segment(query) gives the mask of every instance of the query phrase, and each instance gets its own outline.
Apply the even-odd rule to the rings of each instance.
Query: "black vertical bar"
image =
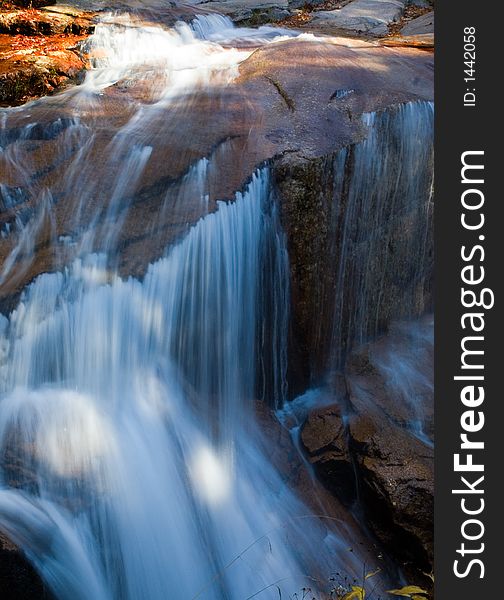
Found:
[[[502,3],[457,0],[457,2],[438,2],[436,6],[436,155],[435,171],[436,191],[435,227],[436,251],[436,362],[435,379],[436,403],[435,587],[437,600],[480,600],[504,598],[504,591],[500,575],[504,574],[504,550],[502,544],[504,495],[498,490],[503,477],[504,421],[500,419],[504,396],[500,376],[504,377],[504,352],[501,342],[503,332],[502,305],[502,280],[504,276],[504,223],[503,218],[504,192],[501,185],[504,169],[499,163],[504,154],[501,143],[503,127],[501,107],[504,103],[497,90],[502,81],[501,46]],[[484,287],[496,294],[493,308],[461,306],[461,288],[472,289],[479,297]],[[485,340],[471,340],[472,348],[484,351],[484,355],[474,355],[467,359],[473,366],[482,362],[484,369],[461,369],[461,340],[467,336],[479,336]],[[485,398],[480,407],[466,407],[460,399],[463,386],[473,384],[484,388]],[[474,464],[485,466],[483,472],[454,472],[454,457],[460,454],[460,463],[467,463],[467,454],[472,454]],[[462,318],[465,313],[482,313],[485,326],[481,332],[474,332],[467,317],[462,328]],[[461,173],[463,152],[484,151],[466,156],[466,161],[485,168],[466,170],[466,176],[473,181],[463,183]],[[485,449],[461,450],[462,433],[467,433],[469,441],[484,441]],[[461,268],[474,265],[474,271],[465,270],[466,278],[478,279],[483,265],[485,278],[481,284],[465,284],[461,278]],[[483,493],[455,494],[451,491],[469,489],[461,477],[473,485],[482,475],[485,479],[475,488]],[[467,432],[462,427],[463,412],[473,410],[475,415],[466,415],[466,425],[479,426],[484,412],[484,425],[479,431]],[[475,205],[483,193],[483,208],[469,211],[462,207],[462,196],[467,189],[466,201]],[[470,230],[463,227],[461,220],[463,211],[469,224],[479,224],[480,213],[484,213],[485,223],[480,229]],[[461,253],[462,245],[466,247],[465,256],[478,244],[484,249],[485,257],[478,248],[471,260],[463,260]],[[484,376],[484,380],[474,382],[453,379],[460,376]],[[485,529],[480,539],[464,540],[463,523],[471,519],[479,522],[466,523],[465,534],[476,538]],[[465,515],[461,503],[465,497],[465,509],[475,511],[485,506],[479,515]],[[471,27],[475,29],[474,52],[471,40]],[[485,304],[490,304],[491,294],[485,293]],[[463,543],[469,552],[461,553]],[[465,576],[457,577],[455,568]],[[471,82],[471,67],[475,70]],[[476,58],[471,66],[473,51]],[[474,183],[481,178],[485,183]]]

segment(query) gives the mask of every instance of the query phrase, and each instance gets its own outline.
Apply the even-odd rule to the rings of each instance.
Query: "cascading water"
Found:
[[[44,231],[49,247],[74,259],[62,270],[38,276],[24,292],[16,308],[0,321],[0,444],[3,456],[0,496],[0,528],[25,551],[56,597],[62,600],[154,600],[204,598],[243,600],[262,590],[261,598],[277,598],[279,588],[292,594],[306,583],[306,575],[336,567],[340,558],[351,570],[346,541],[316,520],[289,489],[270,461],[268,445],[254,419],[254,400],[260,397],[278,406],[285,395],[288,278],[286,250],[270,188],[267,168],[255,173],[245,192],[200,220],[162,258],[150,265],[143,279],[119,277],[117,267],[122,231],[126,228],[139,182],[155,154],[149,140],[149,128],[162,111],[168,111],[196,90],[230,81],[243,52],[197,40],[188,26],[182,25],[174,32],[125,25],[105,18],[92,39],[90,48],[106,48],[106,58],[97,58],[83,85],[53,101],[66,102],[81,114],[100,108],[100,93],[126,76],[143,77],[154,52],[164,74],[154,103],[135,107],[106,148],[106,183],[94,174],[90,159],[98,131],[75,115],[42,130],[42,136],[64,135],[58,150],[62,156],[77,143],[80,147],[63,176],[66,197],[76,195],[70,235],[54,239],[54,211],[64,191],[39,187],[36,180],[25,181],[39,208],[17,223],[17,244],[3,267],[2,282],[8,282],[30,267],[34,244]],[[146,221],[142,235],[156,237],[156,220],[191,198],[203,215],[208,211],[206,184],[211,162],[204,158],[192,166],[175,189],[168,187],[156,214]],[[22,177],[25,146],[34,134],[34,125],[25,125],[15,140],[3,138],[2,160]]]
[[[0,492],[0,523],[25,549],[59,598],[192,598],[235,555],[268,531],[272,552],[267,557],[263,543],[247,553],[245,563],[226,571],[205,597],[242,598],[277,579],[295,575],[300,569],[282,537],[281,521],[307,512],[282,489],[280,478],[253,447],[252,414],[256,328],[261,326],[257,300],[263,245],[271,243],[282,256],[281,238],[264,239],[264,235],[276,235],[275,217],[267,206],[268,186],[267,171],[256,174],[245,195],[202,220],[176,248],[150,268],[143,282],[122,280],[106,271],[105,257],[93,254],[76,262],[63,273],[43,275],[32,284],[4,327],[0,441],[5,452],[24,468],[21,478],[5,464],[3,484],[16,477],[18,488]],[[61,572],[70,555],[87,557],[84,563],[67,565],[68,575]],[[89,595],[87,579],[91,570],[96,591]],[[285,271],[275,280],[280,287],[285,282]],[[35,519],[39,525],[32,530],[29,519]],[[273,334],[282,339],[284,330]]]
[[[363,123],[367,131],[365,140],[336,154],[334,165],[333,255],[337,257],[333,322],[330,344],[332,366],[341,367],[346,351],[383,331],[383,324],[394,318],[416,316],[426,310],[422,305],[422,275],[429,263],[433,184],[433,133],[434,103],[421,101],[406,103],[379,113],[363,114]]]
[[[406,320],[393,325],[395,334],[380,355],[373,357],[373,365],[378,369],[386,383],[390,403],[403,404],[402,412],[410,417],[403,424],[425,444],[432,447],[431,431],[425,431],[425,423],[432,426],[432,366],[433,329],[432,318],[417,319],[431,309],[429,303],[432,262],[433,144],[434,106],[432,102],[416,101],[397,105],[380,112],[365,113],[361,120],[366,133],[363,141],[342,149],[324,166],[330,174],[328,186],[332,186],[328,212],[330,216],[327,234],[327,257],[322,257],[324,272],[317,281],[318,289],[310,291],[316,307],[312,316],[316,325],[308,359],[315,363],[311,374],[318,387],[310,388],[276,413],[289,432],[301,455],[300,428],[312,410],[332,404],[339,404],[348,420],[347,384],[342,382],[347,357],[360,346],[386,332],[387,327],[397,319]],[[335,97],[345,97],[349,90],[339,90]]]
[[[269,40],[279,40],[297,35],[290,30],[283,28],[268,26],[261,26],[257,28],[236,28],[234,24],[230,18],[219,14],[211,14],[207,15],[198,15],[190,25],[199,39],[222,43],[235,43],[248,44],[261,42],[263,43]]]
[[[433,408],[432,404],[433,394],[433,377],[432,368],[434,345],[434,325],[432,316],[427,316],[418,321],[396,323],[389,337],[389,342],[380,355],[373,357],[375,363],[382,375],[388,389],[390,396],[403,406],[409,414],[410,418],[407,424],[415,436],[428,446],[433,448]],[[430,427],[430,431],[426,430],[426,425]]]

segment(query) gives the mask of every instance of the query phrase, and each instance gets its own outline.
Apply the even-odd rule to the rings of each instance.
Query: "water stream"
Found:
[[[156,237],[155,220],[189,199],[204,216],[149,267],[143,279],[120,277],[117,268],[117,255],[135,191],[153,155],[148,129],[163,110],[173,119],[195,91],[232,82],[238,65],[251,51],[228,47],[234,31],[226,18],[198,18],[192,28],[182,23],[171,31],[140,25],[126,16],[104,16],[88,44],[94,66],[80,87],[32,106],[35,111],[52,102],[64,103],[72,116],[44,125],[29,123],[19,128],[17,139],[8,139],[9,123],[31,108],[14,109],[3,114],[2,163],[23,180],[30,141],[62,134],[58,150],[62,156],[77,143],[80,149],[61,175],[66,195],[75,197],[69,235],[55,238],[54,211],[61,189],[37,189],[37,181],[24,177],[25,186],[39,199],[37,207],[11,225],[18,240],[0,275],[5,285],[30,265],[40,231],[47,231],[49,246],[74,257],[66,268],[40,275],[25,289],[14,311],[0,319],[0,445],[4,458],[0,475],[0,527],[24,550],[56,597],[62,600],[153,600],[205,598],[244,600],[263,589],[262,598],[278,598],[279,588],[292,594],[306,585],[307,577],[337,566],[339,552],[350,566],[345,540],[316,519],[288,487],[270,461],[268,444],[255,421],[254,403],[259,397],[275,407],[281,405],[286,393],[286,348],[288,313],[288,259],[266,168],[256,171],[245,191],[207,214],[206,180],[212,161],[205,158],[194,163],[174,192],[169,186],[158,213],[145,224],[145,234]],[[108,180],[93,175],[90,158],[98,132],[84,115],[99,110],[103,91],[125,78],[146,78],[156,89],[156,102],[135,106],[108,144],[104,169]],[[264,27],[252,35],[264,42],[283,33]],[[16,188],[3,187],[4,205],[16,204]],[[243,40],[252,34],[243,30],[235,35]],[[156,65],[156,78],[150,78],[153,61]],[[226,48],[210,40],[227,40]]]
[[[181,178],[164,182],[155,209],[136,211],[140,183],[160,156],[156,145],[201,93],[229,85],[255,46],[277,42],[292,33],[269,27],[239,31],[226,17],[210,16],[167,30],[123,14],[104,15],[86,46],[94,64],[82,84],[57,96],[2,113],[0,125],[0,166],[8,176],[0,189],[3,210],[15,209],[26,189],[34,200],[2,229],[2,237],[16,240],[0,271],[0,283],[15,290],[20,277],[29,273],[37,250],[48,268],[24,289],[10,314],[0,315],[0,528],[24,550],[58,600],[244,600],[259,594],[261,598],[289,597],[312,580],[342,567],[350,574],[361,574],[362,558],[347,551],[352,542],[345,527],[316,518],[271,461],[272,448],[256,417],[256,400],[280,409],[287,395],[287,345],[289,310],[289,262],[267,165],[257,170],[233,202],[209,205],[208,185],[217,167],[212,155],[194,160]],[[124,276],[120,255],[126,244],[124,231],[160,250],[143,276]],[[53,139],[61,171],[54,185],[39,184],[43,171],[28,177],[28,166],[38,169],[36,141]],[[120,104],[121,84],[126,78],[134,89],[148,90],[150,102],[131,102],[111,116],[110,140],[98,115]],[[168,221],[175,233],[171,244],[164,249],[161,225]],[[63,199],[67,202],[65,235],[56,235]],[[51,106],[61,107],[65,115],[55,120],[47,117]],[[365,141],[355,160],[365,170]],[[350,202],[357,206],[362,197],[358,189]],[[375,154],[378,141],[371,135],[368,143]],[[337,317],[333,338],[343,334]]]

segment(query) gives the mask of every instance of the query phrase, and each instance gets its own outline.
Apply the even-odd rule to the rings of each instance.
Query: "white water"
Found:
[[[41,275],[26,289],[16,310],[0,320],[0,444],[4,458],[0,475],[0,527],[22,548],[59,600],[188,600],[195,598],[242,600],[260,591],[260,598],[277,598],[280,591],[291,595],[307,584],[306,574],[329,573],[340,561],[349,565],[348,544],[315,518],[288,488],[269,460],[271,449],[255,421],[254,404],[259,397],[278,407],[286,395],[286,345],[288,310],[288,265],[284,241],[270,194],[267,168],[256,173],[245,192],[199,221],[178,244],[150,267],[143,280],[119,278],[114,264],[118,241],[130,207],[124,196],[132,195],[153,154],[146,131],[153,117],[200,89],[228,84],[237,73],[236,67],[250,52],[227,48],[201,38],[231,38],[229,24],[198,20],[193,29],[182,23],[172,31],[137,25],[126,17],[109,16],[98,26],[89,46],[95,64],[83,84],[65,95],[76,115],[63,131],[61,152],[77,142],[81,148],[63,176],[67,192],[78,196],[73,229],[78,235],[52,239],[59,252],[71,247],[77,257],[65,271]],[[96,136],[91,125],[81,123],[80,115],[98,109],[102,92],[119,81],[144,77],[155,68],[158,100],[139,107],[109,143],[107,163],[110,181],[97,182],[88,159]],[[2,268],[2,282],[15,275],[17,255],[31,256],[38,233],[53,217],[53,190],[36,190],[46,198],[32,218],[17,223],[18,243]],[[187,200],[199,201],[204,215],[208,199],[205,190],[209,160],[201,159],[187,172],[174,199],[168,192],[158,215]],[[2,150],[3,159],[16,174],[24,174],[23,145],[13,141]],[[89,211],[89,200],[99,194],[104,200],[97,210]],[[21,130],[20,139],[29,141],[33,128],[31,124]],[[59,132],[62,122],[51,125]]]
[[[301,554],[316,553],[317,537],[327,535],[315,525],[296,524],[295,516],[307,516],[308,510],[289,492],[261,449],[253,415],[257,343],[261,322],[258,297],[264,246],[271,244],[277,253],[274,298],[281,298],[286,276],[282,238],[277,228],[274,208],[268,205],[268,176],[266,170],[255,176],[246,193],[201,221],[177,247],[150,268],[143,282],[121,279],[105,270],[105,256],[89,255],[62,273],[42,275],[29,287],[18,307],[3,324],[1,381],[0,444],[10,457],[0,494],[0,526],[24,549],[59,598],[128,599],[194,598],[201,589],[203,598],[245,598],[277,580],[293,592],[304,584]],[[226,569],[226,565],[245,550],[244,557]],[[271,588],[262,597],[276,597],[278,592]],[[273,336],[284,340],[287,332],[280,330]],[[287,307],[270,306],[268,310],[283,310]],[[8,487],[13,478],[19,488]]]
[[[164,72],[164,77],[157,77],[157,83],[163,90],[164,99],[170,99],[203,85],[212,86],[222,85],[231,81],[237,74],[236,66],[250,55],[250,50],[239,50],[233,47],[225,48],[209,40],[202,34],[197,38],[195,30],[185,23],[179,22],[173,29],[167,30],[155,25],[148,26],[138,23],[128,15],[111,15],[103,16],[87,44],[94,69],[87,73],[84,83],[76,89],[79,94],[87,92],[97,92],[126,77],[132,77],[135,70],[142,76],[146,70],[154,70]],[[210,39],[224,27],[227,33],[227,25],[200,17],[197,23]]]
[[[210,14],[206,15],[198,15],[190,25],[199,39],[228,44],[233,43],[242,43],[246,44],[257,43],[266,43],[269,41],[278,41],[299,35],[291,30],[282,28],[265,25],[255,28],[236,28],[234,24],[230,18],[219,14]]]

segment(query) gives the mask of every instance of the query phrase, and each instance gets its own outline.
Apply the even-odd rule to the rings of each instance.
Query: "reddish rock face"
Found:
[[[123,201],[131,204],[119,237],[120,256],[118,262],[121,274],[141,276],[149,263],[161,255],[166,245],[176,240],[219,199],[232,199],[259,164],[285,156],[317,159],[360,138],[364,132],[358,115],[365,111],[412,99],[432,97],[432,56],[420,51],[387,49],[357,41],[332,39],[327,41],[289,41],[271,44],[254,52],[240,67],[239,77],[232,84],[198,90],[171,111],[152,110],[152,118],[142,131],[130,135],[131,144],[149,141],[151,156],[141,178]],[[4,184],[16,193],[16,204],[0,213],[0,224],[12,223],[20,214],[27,215],[39,210],[42,189],[49,189],[58,202],[52,206],[56,238],[74,235],[72,218],[77,212],[80,190],[68,185],[68,171],[80,150],[79,144],[69,144],[65,153],[61,150],[72,129],[74,112],[71,92],[31,105],[29,122],[23,113],[11,115],[3,131],[4,145],[17,144],[17,158],[23,162],[23,176],[0,158],[0,170]],[[106,199],[115,176],[114,165],[109,159],[110,142],[141,106],[149,106],[159,98],[147,75],[128,82],[120,81],[93,99],[92,110],[79,110],[80,123],[94,133],[93,143],[82,166],[81,187],[89,177],[97,182],[96,189],[86,203],[86,210],[91,212]],[[50,231],[41,227],[35,245],[35,255],[19,256],[15,276],[1,286],[5,306],[12,306],[21,289],[39,273],[59,269],[73,258],[71,247],[56,249],[47,242]],[[186,200],[172,203],[169,210],[160,211],[168,192],[171,198],[177,198],[177,187],[191,166],[204,157],[210,158],[212,167],[208,187],[208,207]],[[0,239],[0,260],[8,255],[17,241],[14,235]],[[330,100],[337,90],[357,84],[356,93],[338,102]],[[17,136],[28,123],[38,123],[27,140],[16,142]],[[73,51],[68,51],[68,68],[77,71],[82,64]],[[145,235],[150,223],[155,227],[156,235]],[[49,136],[42,131],[47,127],[53,132]],[[49,58],[43,53],[42,64]]]
[[[93,14],[75,10],[56,7],[50,9],[38,10],[34,7],[26,10],[10,9],[3,9],[0,13],[0,33],[7,33],[13,35],[35,36],[34,35],[50,36],[59,34],[88,35],[93,32],[94,26],[92,22]],[[36,40],[27,40],[25,45],[27,49]]]
[[[0,51],[3,60],[0,67],[0,104],[9,105],[21,103],[33,98],[48,94],[74,81],[85,68],[85,64],[75,51],[75,46],[83,38],[75,35],[54,35],[49,41],[43,37],[33,39],[23,35],[10,35],[0,34]]]
[[[56,4],[56,0],[11,0],[11,4],[15,6],[26,8],[39,8],[45,6],[52,5]]]

